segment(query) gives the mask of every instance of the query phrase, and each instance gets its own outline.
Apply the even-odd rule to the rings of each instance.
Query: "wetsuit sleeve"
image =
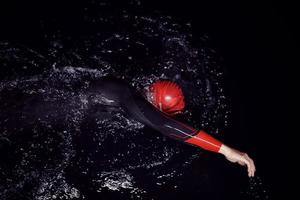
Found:
[[[139,94],[134,93],[130,95],[129,94],[128,98],[124,98],[122,104],[130,115],[137,120],[146,125],[158,131],[167,136],[180,141],[196,146],[200,147],[209,151],[219,152],[222,143],[208,134],[203,130],[198,130],[191,127],[185,124],[171,118],[159,110],[155,107]]]

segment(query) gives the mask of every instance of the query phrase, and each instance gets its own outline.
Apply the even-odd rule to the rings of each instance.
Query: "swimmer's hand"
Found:
[[[220,147],[219,153],[223,154],[226,158],[228,160],[231,162],[236,163],[236,162],[241,165],[243,166],[247,166],[248,171],[248,175],[249,177],[253,177],[256,169],[253,161],[246,153],[238,151],[238,150],[231,148],[223,144],[222,143],[221,149]]]

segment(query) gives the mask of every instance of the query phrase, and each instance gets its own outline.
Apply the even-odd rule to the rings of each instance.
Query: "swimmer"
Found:
[[[104,77],[91,83],[88,90],[89,101],[98,102],[100,97],[102,103],[108,106],[121,106],[132,118],[173,139],[213,152],[223,154],[227,160],[247,167],[249,177],[253,177],[255,173],[255,166],[253,160],[245,153],[237,150],[226,145],[203,130],[199,130],[173,119],[172,116],[181,113],[185,107],[185,102],[182,90],[177,83],[167,80],[159,80],[153,83],[146,89],[144,93],[140,93],[128,85],[125,81],[110,77]]]

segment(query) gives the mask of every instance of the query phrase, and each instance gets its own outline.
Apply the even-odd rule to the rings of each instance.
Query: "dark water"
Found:
[[[224,129],[228,124],[230,104],[225,95],[223,69],[215,52],[207,43],[207,36],[193,35],[191,22],[180,20],[156,11],[148,13],[142,12],[142,3],[134,1],[124,8],[116,10],[112,3],[92,2],[81,9],[83,14],[77,19],[81,29],[67,29],[51,18],[40,20],[42,43],[34,47],[10,41],[0,41],[1,80],[0,85],[0,146],[1,150],[0,171],[0,199],[154,199],[171,198],[176,199],[200,197],[204,199],[222,199],[227,178],[221,175],[233,166],[225,163],[224,159],[216,155],[204,153],[199,149],[173,141],[131,119],[120,109],[103,114],[100,107],[92,111],[88,109],[85,90],[90,81],[110,74],[127,81],[139,91],[155,80],[163,78],[174,80],[182,86],[187,100],[186,112],[177,118],[197,128],[201,127],[220,138]],[[249,199],[268,199],[268,192],[264,189],[263,180],[259,177],[252,179],[248,182],[247,178],[238,176],[240,180],[235,183],[236,188],[232,190],[238,198]],[[42,100],[42,105],[37,104],[35,99]]]

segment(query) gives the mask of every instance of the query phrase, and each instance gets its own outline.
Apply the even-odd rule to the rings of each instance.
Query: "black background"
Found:
[[[294,40],[295,36],[293,29],[296,25],[295,16],[292,11],[292,6],[283,5],[270,1],[218,1],[214,0],[208,1],[193,1],[189,0],[181,1],[142,1],[143,7],[149,11],[154,10],[160,10],[167,14],[192,22],[194,35],[207,34],[211,39],[211,44],[223,58],[222,62],[226,71],[226,92],[232,102],[232,111],[230,125],[227,130],[225,142],[248,152],[256,162],[258,175],[262,177],[265,184],[270,192],[271,199],[288,199],[290,183],[288,178],[291,174],[289,154],[292,150],[290,146],[291,138],[291,131],[288,124],[290,118],[288,114],[289,102],[289,80],[288,73],[294,63],[292,61],[296,45]],[[76,23],[76,19],[81,15],[84,2],[66,1],[52,1],[11,1],[7,3],[1,2],[0,13],[0,40],[20,43],[35,48],[42,46],[43,36],[41,29],[41,20],[54,18],[64,25],[63,29],[70,32],[74,30],[80,31],[81,24]],[[123,7],[125,3],[115,4]]]

